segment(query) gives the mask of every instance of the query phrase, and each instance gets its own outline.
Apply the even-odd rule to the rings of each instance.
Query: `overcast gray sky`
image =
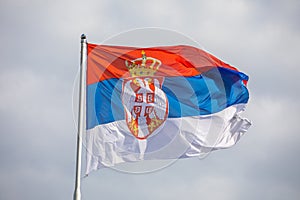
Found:
[[[0,55],[0,125],[1,129],[0,150],[0,199],[28,199],[59,200],[72,199],[74,187],[76,142],[76,128],[73,121],[72,100],[73,83],[79,67],[80,34],[87,33],[89,42],[100,43],[111,36],[130,29],[146,27],[159,27],[177,31],[192,38],[202,45],[205,49],[249,75],[250,102],[245,116],[253,121],[253,125],[237,145],[230,149],[213,152],[204,160],[195,159],[181,160],[166,169],[154,173],[139,175],[126,174],[107,169],[93,173],[82,181],[82,199],[88,200],[101,199],[142,199],[147,200],[190,199],[247,200],[260,199],[275,200],[284,199],[295,200],[300,199],[300,137],[299,124],[300,58],[300,0],[274,1],[248,1],[244,0],[182,1],[177,0],[125,1],[96,0],[92,1],[57,0],[48,1],[32,0],[1,0],[0,7],[1,44]]]

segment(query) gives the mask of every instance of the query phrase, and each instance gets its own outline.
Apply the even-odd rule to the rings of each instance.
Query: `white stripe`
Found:
[[[86,132],[87,164],[86,172],[87,174],[102,167],[111,167],[117,164],[125,162],[133,162],[142,160],[165,159],[173,159],[185,157],[191,157],[200,156],[209,151],[233,146],[252,124],[249,120],[240,117],[239,113],[243,111],[246,105],[244,104],[237,104],[229,107],[220,112],[211,115],[176,118],[168,118],[159,133],[142,141],[137,139],[130,133],[125,120],[118,121],[98,126]]]

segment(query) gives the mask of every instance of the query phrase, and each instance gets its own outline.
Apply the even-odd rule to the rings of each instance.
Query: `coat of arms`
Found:
[[[125,63],[130,73],[131,77],[124,80],[123,85],[122,98],[125,114],[126,122],[128,127],[130,131],[136,138],[141,140],[145,139],[151,135],[158,133],[160,129],[163,125],[168,115],[168,100],[165,94],[162,89],[162,86],[164,79],[163,77],[155,76],[155,74],[161,65],[161,61],[157,59],[151,57],[147,57],[144,50],[142,53],[142,57],[134,60],[128,61],[126,59]]]

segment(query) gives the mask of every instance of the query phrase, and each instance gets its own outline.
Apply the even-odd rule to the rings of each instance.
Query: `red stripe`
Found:
[[[142,57],[141,53],[143,49],[148,57],[152,57],[161,60],[162,64],[155,75],[160,76],[194,76],[206,71],[214,67],[219,67],[228,68],[232,70],[238,71],[237,69],[225,63],[214,56],[200,49],[194,47],[182,45],[176,46],[155,47],[145,48],[118,46],[97,45],[93,44],[88,44],[88,57],[87,80],[87,84],[92,84],[104,80],[112,78],[126,78],[131,76],[125,64],[125,60],[130,61]]]

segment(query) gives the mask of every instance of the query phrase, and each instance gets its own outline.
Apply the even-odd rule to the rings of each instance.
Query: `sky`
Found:
[[[235,146],[229,149],[213,152],[204,159],[186,159],[177,161],[172,165],[156,172],[136,175],[108,169],[98,170],[82,180],[82,200],[105,199],[149,199],[165,200],[172,199],[249,200],[257,199],[276,200],[286,199],[293,200],[300,199],[300,137],[298,128],[300,107],[299,102],[300,80],[299,56],[300,48],[300,0],[276,1],[240,0],[186,1],[174,0],[130,1],[89,0],[85,1],[63,0],[42,1],[34,0],[1,0],[0,7],[1,44],[0,55],[0,125],[1,129],[0,150],[0,200],[24,199],[63,200],[72,198],[74,190],[76,146],[76,126],[74,119],[73,91],[79,67],[80,35],[86,33],[90,42],[99,44],[115,35],[135,28],[154,27],[176,31],[194,40],[210,52],[249,75],[250,102],[244,115],[254,124]]]

